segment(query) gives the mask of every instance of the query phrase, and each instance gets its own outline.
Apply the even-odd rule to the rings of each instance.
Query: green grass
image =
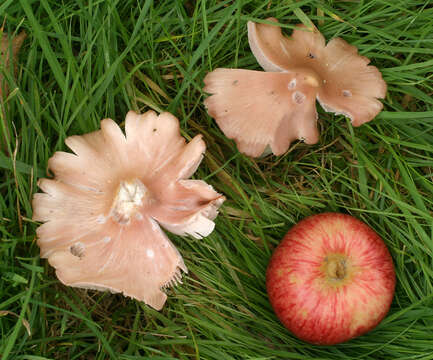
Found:
[[[13,136],[7,144],[8,152],[0,153],[0,347],[1,359],[217,359],[433,359],[433,89],[433,1],[420,0],[332,1],[175,1],[89,0],[4,0],[0,6],[0,19],[6,19],[6,30],[25,29],[29,35],[22,48],[16,80],[8,69],[2,70],[12,90],[4,105],[6,124]],[[111,117],[121,124],[128,109],[141,110],[169,110],[180,118],[183,135],[189,138],[202,132],[209,149],[196,177],[203,178],[228,197],[216,222],[216,230],[202,241],[169,235],[180,251],[190,271],[182,285],[170,290],[168,302],[160,313],[141,303],[118,295],[69,288],[60,284],[46,261],[39,259],[35,236],[36,223],[32,222],[31,196],[37,190],[36,179],[46,176],[46,161],[57,150],[65,150],[64,137],[96,130],[102,117]],[[217,67],[260,69],[248,48],[246,22],[252,19],[260,20],[270,16],[278,17],[288,33],[296,22],[312,20],[328,39],[338,35],[353,44],[381,70],[389,86],[384,110],[373,122],[354,129],[346,118],[325,113],[319,107],[321,139],[314,147],[296,142],[285,156],[253,160],[238,153],[233,142],[225,138],[203,107],[202,79],[207,72]],[[382,236],[393,256],[397,275],[396,294],[388,317],[371,333],[335,347],[310,346],[290,335],[276,319],[266,297],[265,270],[271,253],[290,226],[305,216],[325,211],[347,212],[365,221]]]

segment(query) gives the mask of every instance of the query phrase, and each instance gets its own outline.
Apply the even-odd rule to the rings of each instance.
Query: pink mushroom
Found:
[[[38,242],[42,254],[56,270],[56,275],[63,284],[77,287],[118,292],[142,301],[156,309],[161,309],[167,297],[163,290],[167,287],[181,282],[181,271],[188,272],[183,259],[158,224],[177,235],[190,235],[197,238],[209,235],[214,229],[213,220],[225,198],[202,180],[187,180],[196,170],[202,159],[206,145],[199,134],[187,144],[180,135],[178,119],[168,113],[157,115],[153,110],[140,115],[130,110],[126,117],[125,128],[126,136],[112,119],[106,119],[101,122],[101,130],[80,136],[71,136],[64,141],[74,153],[56,152],[48,163],[49,169],[55,174],[55,179],[41,179],[38,184],[44,193],[35,193],[33,200],[33,220],[44,222],[37,230]]]
[[[317,117],[315,102],[316,98],[326,111],[342,114],[350,118],[354,126],[358,126],[373,119],[381,110],[384,105],[376,98],[384,98],[386,91],[386,85],[378,69],[369,65],[369,59],[358,54],[356,48],[339,38],[334,38],[325,45],[325,39],[317,30],[311,31],[302,25],[298,25],[290,38],[284,36],[275,19],[271,18],[275,25],[248,22],[248,34],[250,47],[257,60],[266,72],[234,69],[217,69],[207,75],[204,80],[205,85],[204,90],[212,95],[204,101],[209,113],[228,137],[235,140],[241,152],[254,157],[260,156],[268,147],[276,155],[281,155],[287,150],[291,142],[297,139],[304,140],[308,145],[318,142]]]

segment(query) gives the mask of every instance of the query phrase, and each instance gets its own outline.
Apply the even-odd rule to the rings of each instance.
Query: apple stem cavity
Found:
[[[325,258],[325,272],[328,278],[332,280],[342,280],[346,277],[347,271],[346,258],[341,255],[336,255],[338,256],[326,257]]]

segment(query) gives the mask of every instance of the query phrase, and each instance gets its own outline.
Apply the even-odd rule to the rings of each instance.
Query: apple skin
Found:
[[[266,286],[270,302],[278,318],[295,336],[309,343],[324,345],[331,345],[347,341],[363,334],[376,327],[388,312],[393,298],[396,280],[392,259],[386,246],[380,237],[368,226],[352,216],[338,213],[324,213],[307,217],[291,228],[273,254],[267,269],[266,278]]]

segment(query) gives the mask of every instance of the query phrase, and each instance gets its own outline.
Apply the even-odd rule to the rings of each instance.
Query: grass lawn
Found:
[[[216,359],[433,359],[433,97],[433,0],[320,1],[200,0],[179,1],[117,0],[1,0],[0,19],[5,19],[5,31],[25,30],[28,34],[20,53],[16,80],[9,69],[1,69],[12,91],[1,106],[1,114],[11,135],[6,151],[0,152],[0,349],[1,359]],[[45,259],[40,260],[35,235],[36,223],[32,221],[31,197],[37,190],[37,178],[47,177],[46,163],[56,150],[66,150],[64,138],[98,129],[101,118],[111,117],[121,125],[129,108],[140,112],[169,110],[181,120],[182,134],[188,139],[201,132],[207,144],[207,154],[194,177],[206,180],[227,198],[216,221],[216,230],[202,241],[168,234],[182,255],[189,270],[182,285],[168,290],[169,299],[161,312],[120,295],[66,287],[59,282]],[[320,141],[312,147],[296,141],[285,155],[251,159],[239,153],[233,141],[227,139],[204,109],[203,77],[216,67],[260,69],[248,46],[246,21],[260,20],[270,16],[278,17],[288,35],[296,23],[312,20],[328,40],[338,35],[355,46],[380,69],[389,86],[384,109],[374,121],[354,129],[347,118],[325,113],[318,104]],[[265,292],[265,270],[272,251],[292,224],[309,215],[326,211],[346,212],[366,222],[383,237],[394,259],[397,277],[396,293],[389,315],[373,332],[338,346],[312,346],[292,337],[274,316]]]

